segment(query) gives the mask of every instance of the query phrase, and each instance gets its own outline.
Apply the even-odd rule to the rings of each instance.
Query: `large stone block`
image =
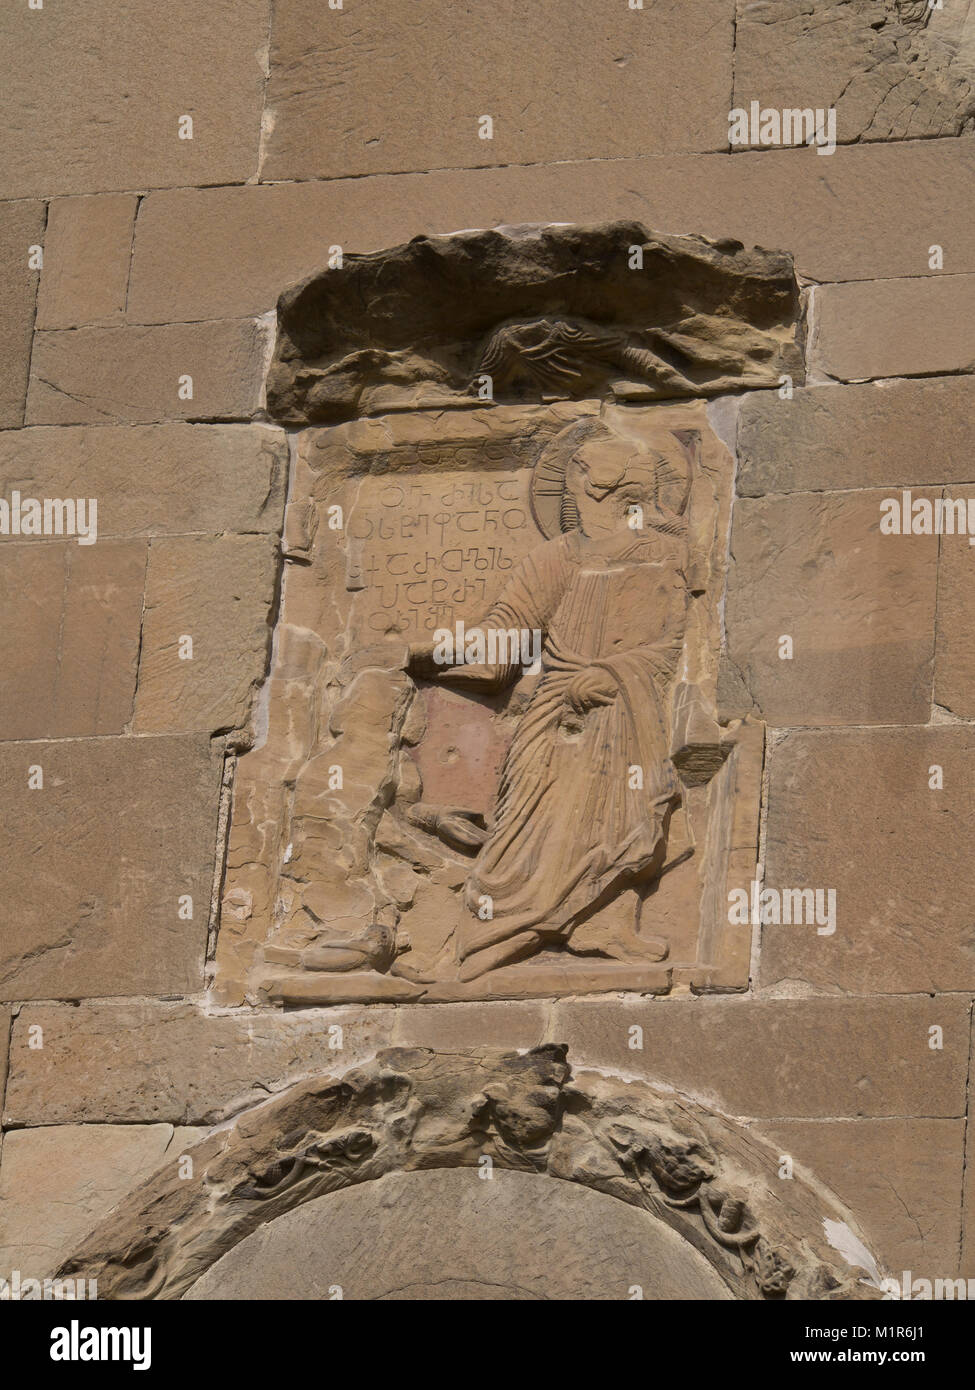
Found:
[[[251,320],[222,320],[210,322],[147,327],[92,328],[38,332],[34,339],[27,413],[28,424],[104,424],[176,420],[249,419],[257,413],[261,400],[266,338],[264,326]],[[191,380],[192,397],[180,398],[188,390],[187,377]]]
[[[975,275],[953,274],[940,279],[922,278],[828,285],[816,291],[817,327],[813,343],[813,361],[831,376],[846,381],[972,371],[975,366]]]
[[[30,268],[31,248],[43,245],[46,207],[41,202],[0,203],[0,429],[15,427],[23,424],[38,278],[38,271]]]
[[[200,989],[216,846],[220,769],[206,737],[6,743],[0,745],[0,782],[6,810],[0,835],[0,900],[7,904],[7,923],[0,947],[0,998],[9,1000],[187,992]],[[192,921],[180,917],[183,895],[192,897]],[[32,782],[41,768],[44,786],[31,788]]]
[[[104,541],[88,546],[73,539],[65,542],[38,540],[0,547],[0,589],[4,608],[0,671],[0,737],[7,739],[61,738],[122,733],[132,716],[146,573],[147,547],[144,541]]]
[[[975,113],[975,46],[967,25],[967,6],[919,4],[876,5],[845,0],[816,0],[796,5],[795,0],[767,0],[763,3],[739,5],[736,29],[734,101],[740,107],[755,99],[770,108],[835,108],[837,141],[914,140],[970,131]]]
[[[50,206],[44,242],[44,270],[38,293],[37,328],[60,329],[86,325],[113,325],[121,322],[125,311],[134,223],[139,199],[133,193],[55,199]]]
[[[925,723],[930,715],[938,537],[880,534],[882,491],[808,493],[739,500],[735,506],[726,615],[728,655],[765,719],[774,725]],[[783,636],[792,639],[792,658],[781,656]]]
[[[277,574],[277,540],[271,536],[155,538],[150,549],[134,729],[138,734],[241,729],[248,723],[252,698],[265,674],[270,647]]]
[[[155,323],[262,314],[272,308],[281,290],[323,268],[330,245],[363,252],[391,245],[418,234],[531,222],[594,222],[638,216],[646,225],[668,233],[694,232],[792,251],[799,272],[817,281],[929,275],[930,207],[938,207],[938,231],[954,271],[975,271],[975,142],[950,139],[897,145],[846,146],[827,162],[802,149],[735,155],[669,156],[363,178],[227,188],[149,192],[141,205],[127,312],[133,323]]]
[[[311,1202],[261,1226],[209,1268],[185,1296],[190,1300],[320,1299],[340,1290],[343,1299],[358,1301],[598,1301],[631,1299],[636,1285],[646,1300],[730,1300],[729,1287],[698,1250],[653,1216],[607,1194],[533,1173],[493,1170],[487,1182],[475,1168],[451,1170],[391,1174]]]
[[[887,1273],[899,1281],[905,1268],[920,1277],[951,1277],[958,1259],[958,1219],[964,1155],[964,1121],[945,1119],[797,1120],[762,1128],[762,1132],[816,1179],[828,1186],[854,1213]]]
[[[487,11],[459,11],[447,0],[421,0],[409,7],[332,10],[312,0],[285,0],[274,7],[262,177],[271,181],[440,168],[536,163],[573,158],[611,158],[647,152],[724,149],[727,142],[727,100],[731,79],[734,11],[730,0],[702,0],[691,9],[676,0],[663,0],[644,9],[594,7],[581,0],[545,0],[528,7],[506,3]],[[493,119],[492,137],[479,135],[485,113]]]
[[[0,1168],[0,1277],[10,1278],[13,1270],[19,1270],[22,1280],[51,1278],[63,1259],[130,1192],[168,1162],[175,1163],[203,1135],[194,1128],[175,1129],[170,1124],[110,1126],[84,1124],[16,1130],[5,1135]]]
[[[801,389],[789,401],[775,392],[753,393],[742,401],[738,425],[738,495],[887,486],[906,487],[972,480],[975,475],[975,377],[949,377]]]
[[[185,0],[161,6],[150,0],[133,0],[121,9],[110,0],[91,0],[86,5],[5,6],[2,23],[3,46],[10,56],[0,109],[0,195],[7,198],[245,180],[256,172],[269,12],[268,0],[216,0],[204,6]],[[193,139],[179,139],[179,121],[185,114],[193,117]]]
[[[444,1051],[483,1045],[515,1049],[527,1049],[541,1044],[545,1035],[548,1005],[533,1000],[421,1006],[404,1006],[395,1010],[395,1046],[428,1047]]]
[[[338,1009],[287,1015],[273,1011],[210,1015],[187,1004],[151,1002],[63,1007],[41,1005],[22,1008],[15,1027],[4,1121],[9,1125],[166,1122],[176,1124],[208,1124],[254,1104],[299,1078],[318,1073],[341,1074],[391,1042],[392,1011]],[[30,1047],[31,1028],[42,1028],[43,1048]]]
[[[975,750],[975,729],[944,725],[925,728],[793,732],[775,744],[771,755],[765,874],[767,887],[835,890],[835,932],[819,934],[816,925],[766,925],[762,928],[761,980],[767,988],[796,980],[818,989],[871,994],[975,990],[975,936],[969,907],[975,888],[975,866],[969,848],[975,817],[975,798],[970,771]],[[931,789],[935,768],[941,769],[943,788]]]
[[[975,535],[945,534],[942,540],[939,567],[934,702],[961,718],[975,718],[975,551],[972,547]],[[975,489],[952,487],[945,495],[952,500],[964,499],[967,515],[975,515]],[[970,466],[969,475],[975,470]]]
[[[42,426],[0,433],[0,496],[8,498],[15,488],[25,497],[84,496],[97,498],[98,538],[169,534],[280,531],[287,476],[288,449],[283,430],[256,423],[243,425]]]
[[[884,998],[701,999],[648,1001],[571,1001],[556,1003],[549,1037],[566,1042],[578,1068],[596,1066],[659,1079],[715,1108],[738,1116],[796,1118],[910,1116],[954,1119],[964,1114],[969,1042],[968,1000],[957,995],[938,999],[918,997]],[[929,1030],[934,1024],[944,1029],[944,1047],[939,1050],[929,1048]]]

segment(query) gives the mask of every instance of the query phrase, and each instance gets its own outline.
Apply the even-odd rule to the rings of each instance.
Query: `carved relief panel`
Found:
[[[434,302],[478,235],[418,243],[353,264],[361,292],[378,267],[400,272],[393,295],[402,324],[375,308],[349,320],[342,332],[374,335],[384,346],[342,353],[335,308],[349,293],[344,281],[329,300],[327,274],[281,300],[279,344],[268,396],[287,419],[358,417],[298,432],[286,527],[280,613],[256,745],[238,763],[217,956],[216,991],[223,1002],[454,1001],[616,990],[733,989],[747,985],[750,928],[728,923],[728,890],[747,886],[755,864],[763,731],[747,721],[718,726],[715,695],[733,465],[700,397],[755,378],[767,385],[794,362],[794,304],[781,258],[755,252],[743,271],[740,249],[671,239],[669,285],[696,277],[709,312],[686,302],[667,339],[619,323],[623,301],[609,292],[598,324],[600,284],[576,228],[500,239],[510,263],[495,258],[479,332],[446,347],[447,307],[431,329],[423,288],[432,275]],[[535,277],[523,298],[549,315],[490,324],[528,257]],[[661,248],[626,225],[591,233],[601,256]],[[553,318],[550,301],[578,299],[585,288],[590,319]],[[297,348],[293,305],[315,292],[317,308]],[[410,292],[419,322],[408,350],[389,347],[410,328]],[[433,245],[442,259],[431,273],[421,249]],[[574,257],[574,289],[556,284]]]

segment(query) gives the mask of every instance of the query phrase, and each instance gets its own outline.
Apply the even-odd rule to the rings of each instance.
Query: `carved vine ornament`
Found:
[[[442,1054],[425,1049],[389,1049],[339,1079],[321,1076],[302,1081],[192,1148],[193,1177],[181,1178],[173,1161],[124,1201],[62,1267],[60,1274],[97,1278],[100,1298],[178,1300],[211,1265],[256,1228],[313,1199],[390,1173],[477,1166],[486,1155],[497,1166],[582,1184],[641,1209],[671,1227],[702,1254],[739,1299],[858,1299],[879,1297],[879,1290],[843,1262],[823,1237],[823,1217],[843,1219],[845,1212],[799,1179],[777,1180],[778,1155],[740,1126],[649,1084],[625,1082],[592,1072],[573,1075],[563,1045],[548,1044],[520,1054],[484,1049]]]

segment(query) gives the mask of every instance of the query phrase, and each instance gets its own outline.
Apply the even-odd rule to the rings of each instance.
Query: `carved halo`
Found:
[[[530,491],[531,509],[537,525],[547,540],[575,528],[574,509],[566,491],[565,480],[569,463],[580,448],[591,440],[621,441],[630,439],[600,419],[588,418],[576,422],[558,433],[543,449],[534,467]],[[655,469],[656,510],[647,523],[650,527],[673,534],[685,529],[693,463],[699,450],[700,436],[696,430],[668,430],[664,434]],[[684,463],[676,466],[672,449],[668,453],[667,448],[670,440],[676,440]],[[653,451],[645,441],[633,438],[634,452]]]

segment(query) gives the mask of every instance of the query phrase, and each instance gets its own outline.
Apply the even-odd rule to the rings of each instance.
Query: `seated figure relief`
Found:
[[[215,958],[215,996],[220,1003],[454,1002],[624,990],[646,993],[741,990],[749,984],[750,928],[728,920],[728,891],[745,889],[755,874],[764,732],[720,652],[734,461],[724,441],[730,396],[801,378],[797,284],[788,256],[618,223],[592,228],[540,227],[461,233],[349,258],[282,294],[266,396],[271,416],[297,429],[284,532],[281,602],[253,743],[236,768]]]
[[[521,672],[519,634],[542,633],[541,675],[512,739],[502,768],[493,819],[486,827],[461,806],[439,812],[421,802],[409,812],[413,823],[435,829],[449,844],[476,847],[477,853],[463,892],[467,915],[458,932],[459,978],[466,981],[555,945],[632,962],[665,958],[669,944],[639,922],[640,893],[629,895],[624,909],[597,923],[593,916],[626,889],[640,889],[668,869],[668,824],[681,795],[670,752],[668,697],[682,649],[687,593],[685,576],[686,510],[689,491],[688,442],[664,430],[649,448],[595,420],[585,420],[560,433],[540,457],[534,475],[533,504],[539,527],[550,538],[524,559],[479,627],[485,635],[510,634],[502,661],[445,665],[434,643],[413,645],[408,668],[414,677],[477,691],[504,690]]]

